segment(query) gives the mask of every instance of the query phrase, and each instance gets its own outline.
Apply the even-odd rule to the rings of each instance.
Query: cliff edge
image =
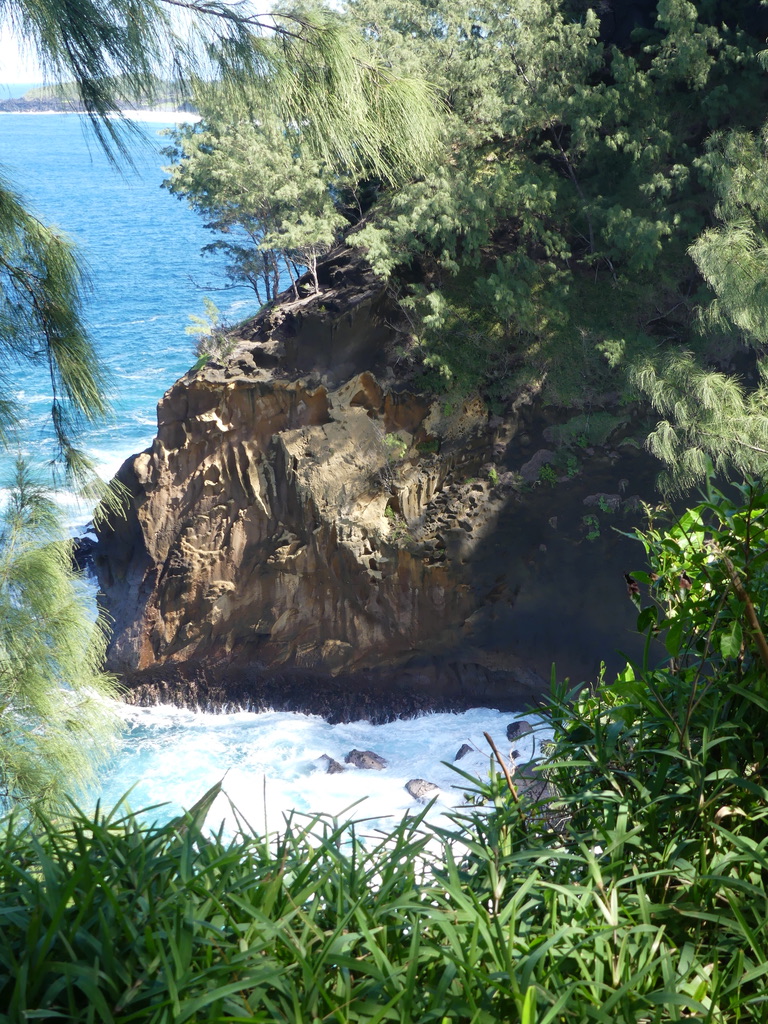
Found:
[[[539,435],[548,424],[523,396],[501,416],[492,416],[478,398],[453,403],[420,391],[414,378],[399,374],[400,317],[385,288],[350,251],[342,251],[323,264],[321,294],[276,305],[241,328],[230,356],[188,373],[167,392],[158,406],[158,433],[150,449],[129,459],[117,474],[132,496],[127,516],[102,526],[95,560],[105,605],[115,622],[109,666],[122,674],[137,701],[166,700],[195,705],[289,706],[343,717],[396,715],[422,709],[489,704],[517,708],[537,699],[554,660],[561,672],[587,679],[613,647],[631,645],[632,606],[623,600],[622,572],[637,562],[641,549],[610,529],[588,539],[584,503],[594,491],[612,500],[614,517],[637,507],[634,490],[651,486],[649,461],[632,447],[597,447],[586,471],[553,487],[540,486],[539,469],[550,461]]]

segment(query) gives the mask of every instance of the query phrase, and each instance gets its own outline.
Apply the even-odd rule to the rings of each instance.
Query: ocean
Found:
[[[42,221],[62,229],[79,247],[93,285],[87,312],[92,336],[112,378],[113,416],[86,429],[84,443],[105,478],[110,478],[126,457],[147,447],[155,434],[157,402],[165,390],[195,362],[194,339],[184,332],[191,314],[203,315],[203,296],[210,296],[227,322],[240,321],[258,306],[250,288],[228,288],[221,259],[201,256],[201,247],[212,240],[200,217],[162,187],[165,139],[162,124],[146,125],[132,147],[135,169],[112,166],[81,117],[70,115],[0,115],[0,145],[3,173]],[[23,409],[21,449],[39,463],[50,457],[49,428],[50,393],[41,367],[15,371],[16,397]]]
[[[258,304],[251,289],[228,287],[221,260],[200,255],[200,248],[212,239],[199,217],[163,188],[163,124],[145,124],[133,148],[135,168],[113,168],[78,115],[0,115],[2,172],[43,221],[57,225],[78,244],[94,283],[87,310],[92,336],[113,380],[113,416],[87,429],[83,441],[105,478],[110,478],[125,458],[149,446],[156,430],[156,406],[164,391],[195,362],[194,339],[184,332],[191,314],[203,314],[203,296],[210,296],[227,322],[234,323],[254,312]],[[515,716],[483,708],[456,715],[439,714],[375,727],[365,722],[331,726],[319,718],[300,714],[236,712],[218,715],[160,707],[144,709],[124,707],[125,732],[116,755],[89,801],[112,807],[128,793],[128,803],[151,819],[167,819],[193,803],[224,776],[226,795],[218,798],[207,820],[213,828],[224,822],[228,833],[237,830],[235,808],[255,829],[278,829],[289,810],[370,819],[370,828],[387,828],[385,823],[419,808],[403,788],[410,778],[420,777],[439,786],[436,816],[461,803],[464,780],[446,767],[464,742],[473,749],[460,766],[481,775],[488,773],[489,751],[482,732],[488,731],[502,750],[509,750],[505,727]],[[51,397],[39,368],[13,370],[13,388],[22,410],[18,447],[40,465],[50,454],[48,419]],[[329,776],[321,759],[324,753],[341,762],[351,748],[375,750],[390,762],[382,772],[350,768]],[[515,742],[521,762],[531,758],[548,732],[539,730]],[[91,510],[73,506],[65,493],[73,528],[84,529]]]

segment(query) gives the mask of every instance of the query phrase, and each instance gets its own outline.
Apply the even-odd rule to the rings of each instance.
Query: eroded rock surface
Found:
[[[445,504],[432,502],[458,459],[419,454],[418,447],[428,436],[436,414],[422,398],[385,392],[370,373],[359,374],[335,390],[306,380],[260,379],[260,374],[224,373],[214,367],[178,382],[161,403],[158,435],[151,449],[124,465],[120,475],[135,499],[128,521],[116,523],[100,557],[101,578],[116,624],[110,662],[121,671],[149,668],[157,663],[228,657],[247,645],[262,663],[334,671],[368,667],[407,649],[418,650],[425,635],[435,644],[470,615],[472,599],[451,565],[471,546],[471,531],[447,518]],[[463,414],[471,431],[474,417],[471,410]],[[391,437],[407,437],[392,451]]]
[[[585,494],[616,494],[619,480],[638,490],[637,452],[596,454],[593,475],[551,488],[524,484],[520,471],[543,457],[525,400],[494,417],[479,399],[445,402],[397,375],[396,346],[401,342],[384,286],[342,252],[322,266],[322,295],[272,308],[246,327],[228,359],[187,374],[168,391],[158,407],[158,433],[150,449],[128,460],[117,474],[132,496],[127,516],[102,526],[95,562],[108,611],[115,620],[109,667],[121,673],[138,701],[165,700],[195,706],[290,706],[327,713],[342,692],[355,694],[342,716],[366,715],[390,701],[389,715],[486,703],[521,708],[545,689],[552,661],[564,673],[590,678],[615,646],[630,646],[617,628],[631,626],[635,614],[624,598],[623,571],[635,567],[632,561],[614,561],[618,534],[606,527],[600,545],[589,547],[595,516],[624,514],[610,505],[583,522]]]
[[[426,803],[438,793],[439,787],[435,784],[423,779],[416,778],[410,780],[405,784],[405,788],[411,797],[421,803]]]
[[[345,757],[345,762],[363,770],[382,770],[388,767],[388,761],[380,755],[373,751],[352,749]]]
[[[327,774],[337,774],[342,773],[346,770],[340,763],[329,755],[323,753],[318,760]]]

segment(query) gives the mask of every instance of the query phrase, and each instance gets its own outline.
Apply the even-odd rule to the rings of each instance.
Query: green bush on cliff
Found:
[[[142,825],[134,816],[72,814],[67,820],[23,826],[11,819],[0,836],[0,1020],[15,1022],[35,1018],[112,1022],[314,1021],[509,1024],[764,1023],[768,1009],[768,794],[765,740],[768,730],[768,648],[761,628],[768,600],[768,496],[746,485],[734,501],[712,490],[704,502],[670,527],[653,523],[644,537],[652,571],[630,577],[627,584],[650,642],[644,663],[572,695],[557,685],[545,707],[555,734],[539,772],[549,788],[538,803],[498,773],[482,784],[465,776],[469,799],[447,828],[431,827],[421,814],[404,820],[386,837],[364,843],[337,822],[292,815],[280,836],[242,835],[229,844],[199,827],[218,787],[188,815],[163,826]]]
[[[399,73],[417,72],[431,82],[442,103],[438,109],[440,144],[418,174],[387,182],[371,164],[305,161],[305,125],[248,116],[202,96],[203,124],[178,132],[170,183],[223,234],[215,243],[232,255],[236,274],[258,283],[273,240],[288,236],[296,218],[325,246],[345,219],[352,227],[345,241],[360,248],[397,298],[411,342],[406,353],[427,389],[465,394],[480,390],[498,409],[525,389],[557,404],[595,412],[612,393],[625,406],[640,402],[664,418],[652,438],[653,452],[675,471],[683,487],[704,478],[707,456],[751,472],[763,464],[768,432],[764,393],[750,377],[740,408],[733,404],[735,354],[746,346],[759,354],[766,329],[762,287],[766,251],[766,143],[758,136],[768,105],[758,4],[745,0],[729,5],[672,0],[655,5],[632,5],[625,32],[614,31],[612,7],[575,0],[527,0],[510,5],[447,0],[428,4],[350,0],[342,16]],[[279,188],[262,186],[279,175],[292,202],[280,209]],[[272,297],[280,280],[271,274]]]

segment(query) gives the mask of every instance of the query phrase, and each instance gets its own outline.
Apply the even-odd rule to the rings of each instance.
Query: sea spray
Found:
[[[505,732],[509,723],[524,716],[536,728],[513,740],[518,765],[540,754],[541,744],[552,736],[549,728],[535,718],[480,707],[459,714],[439,713],[377,725],[364,721],[331,725],[318,716],[281,712],[213,714],[164,706],[123,708],[126,729],[120,751],[105,773],[100,799],[104,808],[116,804],[129,790],[128,803],[134,809],[151,808],[143,813],[145,820],[165,821],[189,807],[220,779],[224,778],[224,794],[217,799],[206,821],[211,829],[223,824],[225,835],[237,833],[239,815],[257,832],[280,830],[289,811],[367,821],[361,831],[386,831],[388,824],[422,808],[404,789],[409,779],[422,778],[439,786],[431,818],[434,822],[462,803],[467,781],[449,767],[465,742],[471,749],[456,765],[479,778],[487,777],[491,753],[482,733],[488,732],[506,755],[511,748]],[[346,765],[342,773],[328,774],[321,759],[324,753],[343,764],[346,754],[354,748],[375,751],[389,762],[384,770],[365,770]]]

